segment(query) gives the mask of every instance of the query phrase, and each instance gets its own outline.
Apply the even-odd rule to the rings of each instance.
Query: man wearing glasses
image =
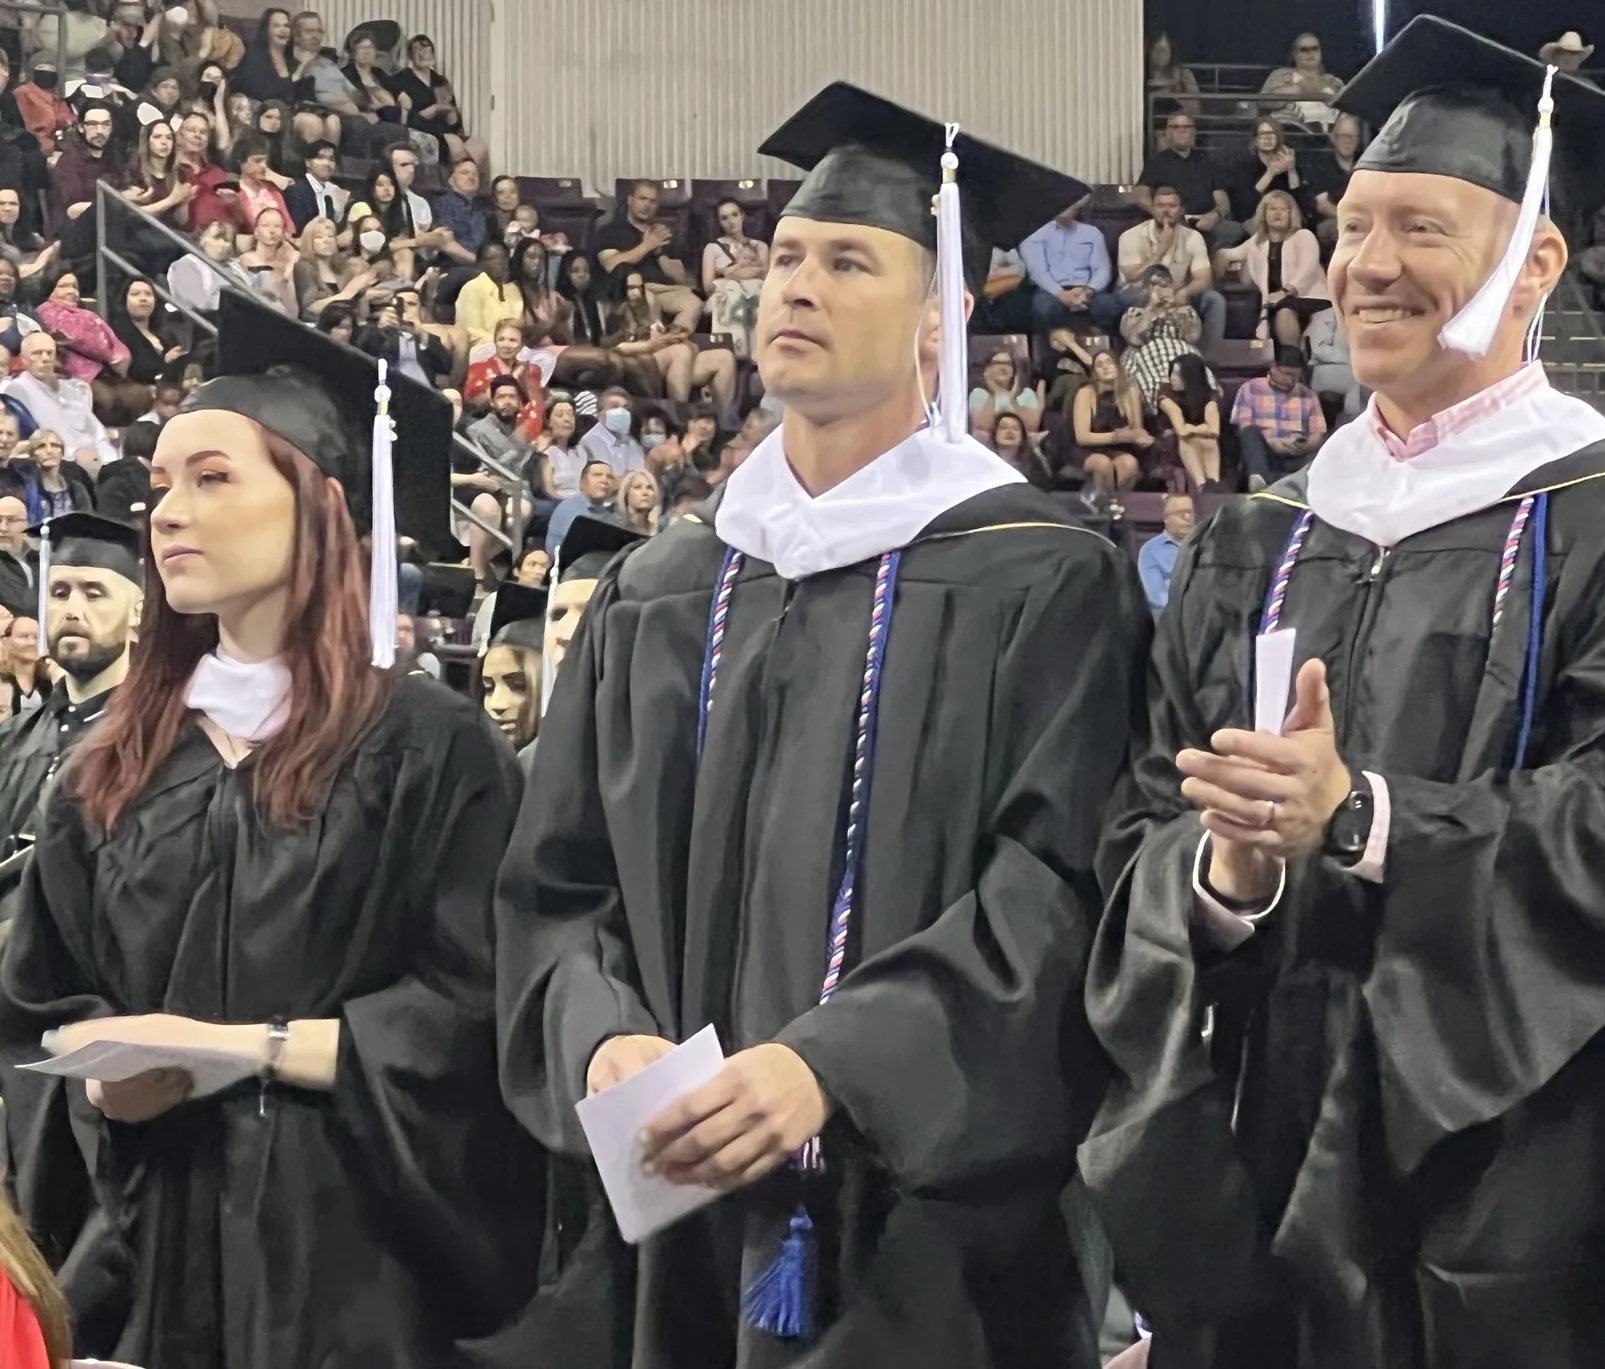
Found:
[[[75,219],[92,208],[97,180],[115,171],[107,154],[112,135],[113,119],[111,107],[104,103],[86,104],[75,130],[66,138],[66,146],[51,171],[57,208],[69,218]]]
[[[1210,252],[1239,244],[1247,237],[1245,228],[1230,219],[1230,203],[1220,174],[1208,156],[1196,148],[1197,127],[1192,115],[1179,110],[1170,113],[1165,130],[1165,147],[1148,158],[1133,192],[1133,199],[1151,212],[1154,189],[1171,186],[1181,194],[1184,222],[1203,234]]]

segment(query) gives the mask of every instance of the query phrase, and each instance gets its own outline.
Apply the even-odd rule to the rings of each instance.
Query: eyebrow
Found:
[[[214,457],[220,457],[226,460],[230,459],[228,453],[218,449],[203,449],[190,454],[184,459],[183,468],[187,470],[202,461]],[[166,475],[166,467],[154,458],[150,469],[153,474],[159,471]]]
[[[866,240],[853,237],[837,237],[816,245],[818,250],[834,252],[857,252],[875,261],[879,260],[874,248]],[[808,250],[808,244],[793,235],[785,235],[775,240],[774,246]]]

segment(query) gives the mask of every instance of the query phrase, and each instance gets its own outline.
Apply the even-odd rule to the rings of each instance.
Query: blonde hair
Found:
[[[653,533],[657,531],[660,496],[658,482],[650,472],[643,469],[634,469],[626,473],[619,483],[615,496],[615,508],[617,516],[628,526],[640,532]],[[643,514],[638,514],[630,508],[628,496],[633,487],[644,482],[650,486],[654,494],[653,506]]]
[[[72,1345],[67,1304],[45,1260],[33,1243],[24,1224],[4,1193],[0,1191],[0,1270],[31,1309],[40,1326],[49,1361],[53,1365],[66,1365],[71,1357]]]
[[[1295,198],[1286,191],[1274,190],[1265,194],[1259,203],[1249,226],[1254,240],[1265,241],[1268,231],[1265,221],[1266,207],[1274,201],[1285,205],[1289,214],[1289,236],[1303,229],[1303,219],[1301,211]]]
[[[492,336],[493,343],[503,332],[512,331],[518,334],[522,343],[523,331],[523,324],[521,320],[515,317],[505,317],[498,321],[494,328]]]
[[[338,231],[332,221],[324,218],[314,218],[303,233],[299,245],[299,259],[315,266],[320,259],[313,253],[313,240],[326,230],[335,241],[335,255],[331,262],[338,270],[340,253],[338,242]]]

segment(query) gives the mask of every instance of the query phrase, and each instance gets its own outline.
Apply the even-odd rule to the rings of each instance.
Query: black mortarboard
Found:
[[[635,543],[645,539],[646,535],[609,518],[581,515],[574,519],[558,549],[559,583],[577,579],[597,579],[616,554]]]
[[[939,229],[932,203],[942,181],[941,159],[947,147],[946,126],[848,83],[836,82],[818,93],[764,142],[759,153],[778,158],[810,173],[784,212],[786,216],[880,228],[905,236],[935,252]],[[959,132],[951,147],[958,160],[957,180],[963,195],[964,275],[971,289],[979,291],[988,273],[991,247],[1011,248],[1091,191],[1083,182]]]
[[[236,292],[224,290],[220,305],[215,376],[187,397],[183,410],[223,409],[248,416],[302,452],[343,486],[354,521],[362,532],[371,524],[372,448],[378,378],[377,359]],[[394,430],[392,458],[396,531],[417,541],[430,555],[460,555],[450,525],[452,410],[444,395],[390,368],[387,379]]]
[[[497,589],[490,626],[489,646],[506,645],[536,650],[543,648],[548,592],[543,588],[532,588],[507,581]]]
[[[1436,16],[1422,15],[1411,21],[1339,94],[1336,106],[1380,130],[1357,162],[1356,170],[1437,174],[1471,182],[1519,204],[1524,198],[1532,161],[1533,138],[1546,71],[1544,63]],[[1552,174],[1556,189],[1580,207],[1592,208],[1605,194],[1605,91],[1560,71],[1554,77],[1554,153]]]
[[[141,560],[141,532],[137,527],[93,513],[74,511],[45,520],[49,525],[52,565],[94,567],[110,570],[137,584],[142,581]],[[45,523],[27,529],[30,536],[41,539]]]

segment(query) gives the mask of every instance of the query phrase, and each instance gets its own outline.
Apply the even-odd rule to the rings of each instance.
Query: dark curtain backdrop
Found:
[[[1372,53],[1372,0],[1170,0],[1146,0],[1145,15],[1150,32],[1167,31],[1185,62],[1284,64],[1294,37],[1306,29],[1322,37],[1327,68],[1344,77],[1352,76]],[[1432,13],[1468,26],[1535,57],[1539,46],[1572,28],[1605,51],[1605,5],[1595,0],[1390,0],[1389,32],[1393,33],[1417,13]]]

